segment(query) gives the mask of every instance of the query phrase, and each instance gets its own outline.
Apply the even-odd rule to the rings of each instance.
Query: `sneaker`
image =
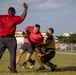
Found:
[[[13,71],[13,69],[12,71],[9,65],[8,67],[11,73],[17,73],[17,70]]]
[[[31,63],[30,68],[33,68],[35,64],[36,61],[35,60]]]
[[[23,69],[25,69],[27,64],[23,63],[24,64],[19,64],[18,62],[18,66],[19,66]]]
[[[52,72],[56,70],[57,66],[58,65],[54,64],[53,65],[51,68],[51,70]]]
[[[38,70],[37,71],[45,70],[45,67],[44,66],[40,66]]]

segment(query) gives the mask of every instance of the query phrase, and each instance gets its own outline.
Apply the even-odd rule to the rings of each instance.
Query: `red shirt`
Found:
[[[31,44],[39,44],[43,43],[43,37],[41,33],[40,32],[36,34],[35,32],[34,34],[34,26],[27,26],[28,29],[29,27],[30,33],[31,31],[30,35],[26,40]]]
[[[23,20],[21,16],[13,16],[9,14],[7,15],[0,15],[0,36],[6,36],[10,34],[13,35],[15,35],[16,25],[21,23]]]

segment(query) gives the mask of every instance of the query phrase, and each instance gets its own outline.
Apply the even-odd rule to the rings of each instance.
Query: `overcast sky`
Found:
[[[23,23],[17,26],[17,30],[21,30],[27,26],[30,25],[40,24],[41,26],[41,31],[46,32],[49,27],[51,27],[55,29],[55,31],[54,35],[63,34],[64,32],[68,33],[72,32],[76,33],[76,0],[0,0],[0,15],[4,14],[8,14],[7,13],[8,8],[12,6],[13,7],[16,9],[16,15],[21,15],[23,11],[23,5],[22,7],[23,2],[26,2],[28,5],[28,11],[27,16]]]

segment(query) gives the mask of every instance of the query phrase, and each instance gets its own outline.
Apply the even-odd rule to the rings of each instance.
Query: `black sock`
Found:
[[[30,58],[28,61],[31,63],[33,63],[35,61]]]
[[[44,65],[43,65],[39,67],[44,67]]]
[[[51,66],[53,66],[53,63],[51,63]]]
[[[27,63],[28,62],[23,62],[22,66],[23,65],[26,65]]]

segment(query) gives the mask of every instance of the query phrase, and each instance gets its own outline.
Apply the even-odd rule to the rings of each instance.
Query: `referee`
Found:
[[[16,52],[17,44],[15,36],[16,25],[22,23],[23,20],[25,19],[27,12],[28,7],[26,3],[23,3],[24,10],[21,16],[19,16],[15,15],[16,11],[15,12],[15,8],[11,7],[8,9],[8,14],[4,15],[0,15],[0,60],[2,56],[6,49],[7,48],[8,48],[10,55],[10,68],[9,66],[10,72],[17,73],[16,66]]]

